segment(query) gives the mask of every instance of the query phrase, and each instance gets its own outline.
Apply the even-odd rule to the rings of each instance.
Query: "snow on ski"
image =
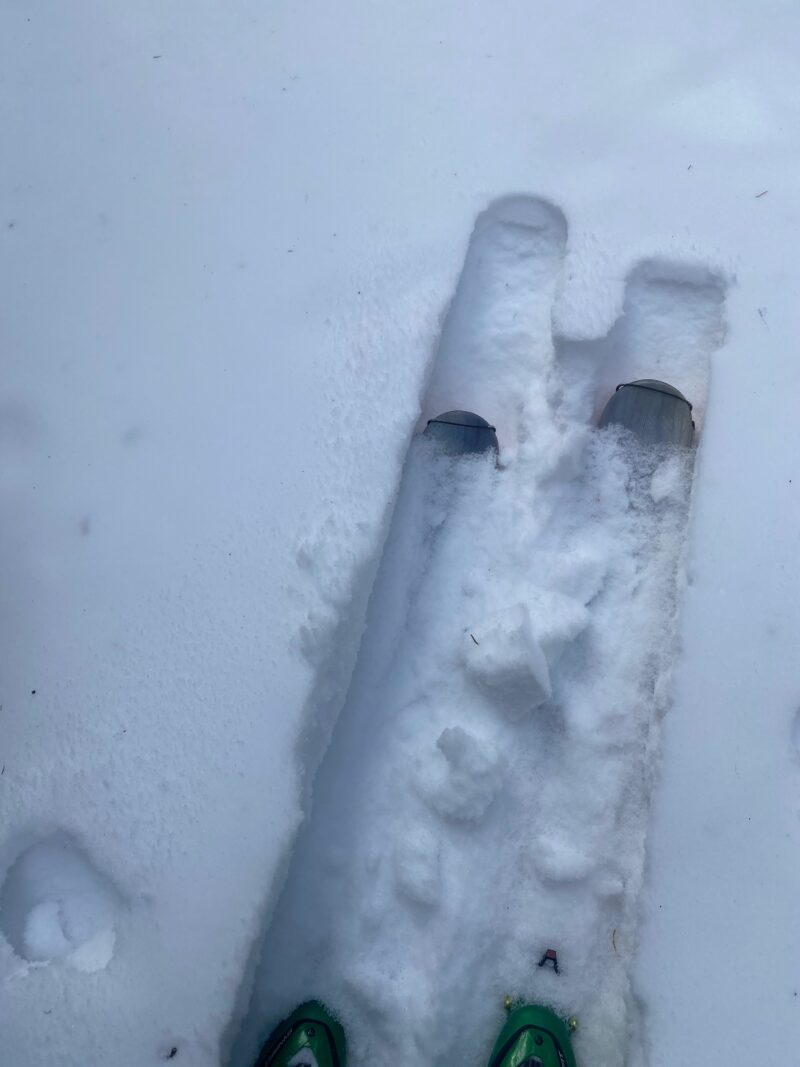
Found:
[[[564,218],[556,208],[531,197],[497,201],[478,220],[443,331],[421,422],[455,411],[479,413],[497,431],[501,452],[451,455],[429,430],[412,442],[347,698],[314,783],[312,812],[295,846],[282,894],[266,931],[257,968],[242,991],[244,1015],[231,1055],[231,1067],[250,1067],[273,1025],[310,997],[324,1002],[346,1024],[349,1064],[419,1063],[484,1065],[502,1020],[503,996],[543,1004],[580,1021],[574,1044],[579,1063],[623,1064],[635,1015],[629,982],[657,722],[667,705],[693,457],[691,451],[644,447],[619,427],[595,428],[599,408],[620,381],[666,379],[694,402],[699,422],[704,405],[710,353],[722,342],[724,283],[693,265],[649,261],[630,272],[623,315],[605,339],[589,342],[553,338],[551,323],[567,239]]]

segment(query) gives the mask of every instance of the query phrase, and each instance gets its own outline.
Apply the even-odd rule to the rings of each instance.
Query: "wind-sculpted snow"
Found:
[[[654,375],[690,393],[701,421],[710,353],[722,342],[724,283],[707,269],[686,263],[646,262],[629,275],[623,315],[607,337],[591,342],[552,338],[551,311],[561,276],[567,234],[562,215],[549,203],[517,196],[498,201],[479,218],[444,328],[424,410],[473,407],[498,428],[501,456],[448,457],[423,435],[412,443],[349,692],[314,785],[312,812],[294,852],[287,881],[263,944],[252,997],[231,1064],[244,1067],[276,1020],[306,996],[322,998],[347,1024],[353,1064],[483,1063],[500,1020],[503,994],[541,1001],[581,1020],[576,1045],[581,1062],[623,1067],[633,1003],[629,976],[659,718],[668,706],[693,459],[692,454],[643,448],[625,430],[593,428],[609,382]],[[536,964],[550,946],[558,950],[561,974]]]

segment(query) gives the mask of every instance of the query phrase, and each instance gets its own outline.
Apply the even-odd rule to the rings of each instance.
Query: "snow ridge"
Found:
[[[552,337],[552,308],[558,294],[567,234],[562,212],[544,201],[515,195],[498,201],[479,217],[442,336],[425,403],[426,418],[455,407],[476,410],[497,427],[502,455],[453,459],[422,435],[413,440],[367,615],[367,624],[350,688],[314,783],[312,812],[297,841],[285,886],[264,940],[250,1002],[229,1062],[246,1067],[274,1023],[303,999],[318,997],[339,1013],[347,1028],[352,1064],[484,1062],[500,1020],[503,994],[541,1001],[580,1019],[578,1060],[622,1067],[633,1010],[629,977],[658,719],[667,707],[693,457],[640,449],[623,431],[592,428],[612,381],[661,376],[692,396],[700,422],[707,388],[709,354],[723,341],[724,282],[700,265],[652,260],[629,274],[623,315],[605,338],[589,342]],[[558,949],[561,974],[536,966],[544,950]]]

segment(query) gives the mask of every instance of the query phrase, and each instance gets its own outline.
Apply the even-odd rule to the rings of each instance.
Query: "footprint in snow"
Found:
[[[123,900],[111,882],[96,868],[83,850],[66,833],[58,832],[22,852],[8,870],[0,892],[0,929],[18,955],[29,962],[47,962],[62,957],[79,971],[91,972],[103,969],[112,958],[115,944],[115,925]]]

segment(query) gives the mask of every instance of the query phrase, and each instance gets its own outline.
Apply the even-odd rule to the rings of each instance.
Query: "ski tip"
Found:
[[[610,425],[621,425],[627,428],[645,444],[691,447],[694,436],[694,423],[692,419],[692,405],[678,389],[668,383],[654,379],[640,379],[627,383],[620,384],[605,406],[599,422],[600,428]]]
[[[277,1025],[261,1050],[255,1067],[286,1067],[309,1063],[315,1064],[319,1067],[344,1067],[346,1052],[345,1034],[341,1025],[319,1001],[308,1001],[299,1006],[292,1014]]]
[[[512,1002],[512,1006],[495,1044],[488,1067],[520,1067],[524,1064],[537,1064],[543,1067],[576,1067],[571,1041],[572,1021],[566,1022],[550,1008],[537,1004]],[[504,1004],[511,999],[506,996]]]
[[[457,409],[445,412],[428,421],[424,434],[441,444],[446,452],[452,455],[477,454],[498,450],[496,429],[480,416],[472,412]]]

